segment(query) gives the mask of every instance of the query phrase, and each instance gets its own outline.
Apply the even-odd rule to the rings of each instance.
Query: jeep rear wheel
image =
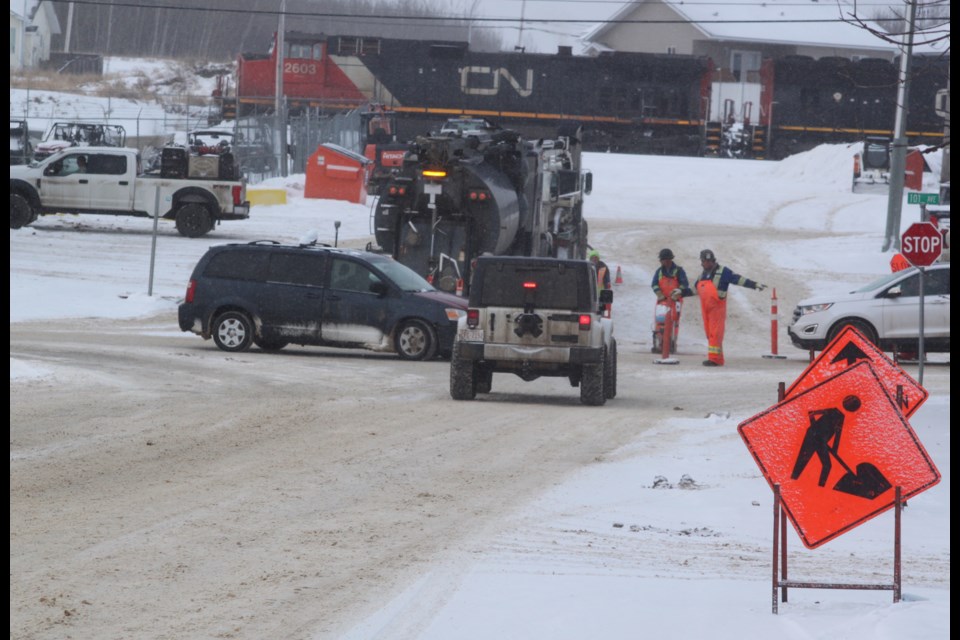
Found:
[[[222,314],[215,319],[212,332],[215,343],[221,349],[228,352],[242,352],[248,350],[252,342],[254,328],[251,319],[244,313],[236,311],[229,311]]]
[[[475,373],[476,385],[476,389],[477,393],[487,394],[491,392],[492,386],[492,381],[493,371],[478,371]]]
[[[604,394],[607,399],[611,399],[615,397],[617,392],[617,344],[615,339],[612,339],[605,358],[605,367],[603,384],[604,388]]]
[[[214,225],[213,219],[207,206],[199,203],[189,203],[180,207],[176,215],[176,227],[179,233],[185,237],[196,238],[201,237],[213,229]]]
[[[28,200],[23,196],[19,194],[10,194],[10,229],[18,229],[29,224],[34,221],[36,217],[32,207]]]
[[[583,404],[591,406],[602,406],[606,400],[604,384],[605,358],[601,354],[601,360],[598,364],[583,365],[582,370],[582,375],[580,383],[580,397]]]
[[[454,346],[450,362],[450,394],[453,399],[458,400],[473,400],[477,394],[476,373],[476,365],[474,361],[470,360],[466,360],[459,357],[459,345],[457,342]]]
[[[418,319],[405,320],[397,329],[395,336],[395,349],[402,360],[428,360],[433,358],[437,349],[437,340],[435,332],[426,322]]]

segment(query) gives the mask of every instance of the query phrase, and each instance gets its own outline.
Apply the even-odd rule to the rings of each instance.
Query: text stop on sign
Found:
[[[942,238],[939,236],[924,236],[920,237],[905,237],[903,240],[903,251],[906,252],[923,254],[938,253],[942,250]]]

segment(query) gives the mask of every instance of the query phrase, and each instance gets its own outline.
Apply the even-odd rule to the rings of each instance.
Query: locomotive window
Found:
[[[314,60],[322,60],[322,44],[318,43],[318,44],[313,45],[313,56],[312,56]]]
[[[305,59],[310,59],[312,54],[312,46],[307,44],[299,44],[291,43],[286,48],[286,58]]]
[[[356,55],[359,51],[360,42],[359,38],[353,37],[340,37],[338,44],[338,53],[341,55]]]
[[[380,39],[376,38],[364,38],[361,42],[361,54],[365,55],[372,54],[380,54]]]

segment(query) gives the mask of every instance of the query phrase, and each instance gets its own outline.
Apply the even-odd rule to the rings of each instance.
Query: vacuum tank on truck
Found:
[[[480,135],[419,137],[411,143],[400,169],[382,188],[374,212],[375,237],[380,249],[429,279],[438,289],[466,294],[474,261],[482,254],[554,257],[584,259],[587,247],[587,225],[582,213],[583,196],[591,191],[592,175],[580,168],[579,128],[568,127],[554,140],[525,141],[515,131],[501,130]]]

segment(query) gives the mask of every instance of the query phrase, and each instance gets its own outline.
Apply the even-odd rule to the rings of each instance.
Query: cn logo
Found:
[[[526,69],[526,85],[522,87],[520,83],[506,68],[494,68],[482,66],[471,66],[461,69],[460,86],[462,93],[469,95],[498,95],[500,88],[500,77],[504,78],[521,97],[529,97],[533,90],[533,69]]]

